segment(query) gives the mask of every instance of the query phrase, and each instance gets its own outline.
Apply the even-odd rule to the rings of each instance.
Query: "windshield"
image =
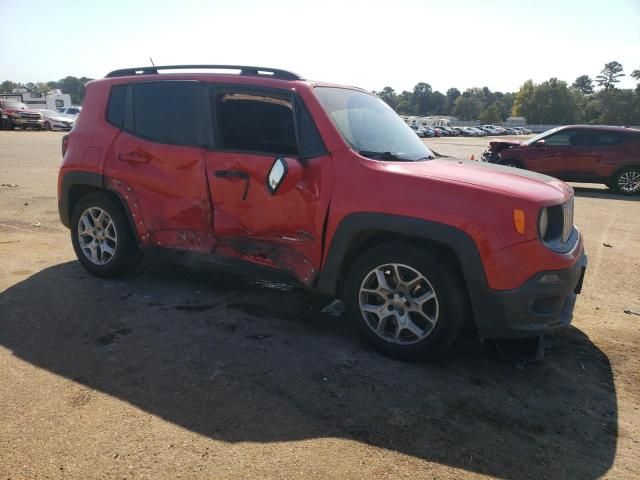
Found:
[[[563,127],[556,127],[556,128],[549,130],[537,135],[526,141],[521,144],[523,145],[530,145],[542,139],[543,139],[559,130],[559,129]]]
[[[392,160],[415,161],[435,158],[434,153],[422,142],[413,129],[406,124],[388,105],[376,96],[355,90],[333,87],[317,87],[315,91],[323,107],[331,118],[345,140],[352,148],[364,156],[381,160]]]

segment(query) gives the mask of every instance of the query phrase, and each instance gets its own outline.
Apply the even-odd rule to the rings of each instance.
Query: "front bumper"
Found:
[[[476,321],[481,339],[513,339],[529,337],[552,333],[569,326],[573,317],[573,312],[577,296],[580,292],[588,260],[583,252],[577,262],[569,268],[563,270],[539,272],[517,289],[504,291],[490,290],[481,295],[481,303],[476,310]]]
[[[9,117],[10,120],[13,124],[21,126],[33,126],[37,127],[38,126],[42,127],[44,125],[44,121],[41,119],[30,119],[14,117]]]

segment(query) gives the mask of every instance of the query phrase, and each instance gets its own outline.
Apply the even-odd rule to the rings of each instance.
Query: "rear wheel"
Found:
[[[612,187],[619,193],[626,195],[636,195],[640,194],[640,166],[633,166],[622,169],[614,175],[613,180],[611,183]]]
[[[142,256],[128,220],[120,205],[105,193],[96,192],[87,195],[80,200],[74,210],[71,221],[71,233],[72,243],[77,257],[84,268],[94,275],[102,277],[115,277],[123,275],[135,269]]]
[[[372,248],[356,261],[349,274],[345,285],[344,298],[348,313],[368,342],[381,353],[404,360],[433,358],[443,354],[456,338],[463,325],[467,304],[464,288],[457,272],[428,253],[407,244],[393,243]]]

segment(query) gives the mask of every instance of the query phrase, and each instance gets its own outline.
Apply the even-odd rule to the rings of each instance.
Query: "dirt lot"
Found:
[[[367,349],[342,317],[320,312],[322,305],[312,294],[282,286],[278,289],[227,275],[196,272],[147,259],[133,276],[121,281],[98,280],[88,275],[75,260],[66,229],[58,223],[55,181],[60,160],[60,133],[0,131],[0,469],[0,479],[71,478],[319,478],[514,478],[636,478],[640,469],[640,316],[623,310],[640,311],[640,201],[616,196],[600,186],[576,187],[576,221],[584,233],[590,260],[583,291],[576,308],[574,328],[556,338],[544,361],[518,370],[472,338],[463,338],[446,358],[431,364],[406,364],[379,356]],[[487,139],[439,139],[427,141],[441,154],[479,157]]]

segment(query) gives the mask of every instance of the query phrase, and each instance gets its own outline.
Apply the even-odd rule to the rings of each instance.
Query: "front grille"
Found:
[[[574,198],[572,197],[569,201],[562,205],[563,221],[562,233],[561,234],[562,242],[565,243],[569,240],[574,227]]]
[[[40,114],[24,113],[20,113],[20,117],[24,119],[34,120],[38,120],[41,118]]]

